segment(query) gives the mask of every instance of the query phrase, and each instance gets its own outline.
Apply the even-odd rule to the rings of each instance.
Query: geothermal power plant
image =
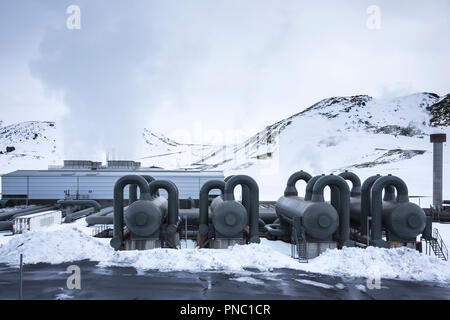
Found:
[[[151,250],[157,248],[181,249],[180,239],[194,239],[198,248],[221,249],[234,245],[241,245],[260,242],[263,237],[271,241],[280,240],[291,244],[291,254],[301,262],[307,262],[330,248],[359,247],[365,248],[372,246],[386,248],[406,247],[429,253],[433,251],[436,256],[444,260],[448,260],[448,251],[437,230],[432,228],[432,220],[449,218],[448,201],[442,199],[443,172],[442,167],[442,144],[446,139],[445,135],[437,134],[430,139],[434,146],[433,178],[433,205],[429,208],[422,208],[409,200],[408,185],[399,177],[391,175],[374,175],[363,181],[354,173],[347,171],[337,174],[323,174],[314,175],[301,170],[292,173],[278,199],[273,201],[260,201],[258,184],[251,176],[245,175],[224,176],[221,171],[169,170],[141,167],[140,163],[132,161],[108,161],[106,166],[99,162],[68,160],[60,167],[51,167],[47,170],[21,170],[2,175],[2,195],[1,206],[28,204],[26,208],[6,211],[0,214],[0,229],[20,233],[26,230],[36,230],[55,223],[70,223],[85,216],[88,225],[94,226],[92,237],[110,238],[110,246],[116,250]],[[297,190],[296,183],[301,180],[307,184],[305,190]],[[235,199],[235,188],[241,186],[242,199]],[[324,190],[330,188],[330,201],[325,201]]]

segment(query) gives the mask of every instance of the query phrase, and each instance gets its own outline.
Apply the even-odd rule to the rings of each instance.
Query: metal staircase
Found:
[[[308,263],[307,252],[307,243],[305,239],[304,234],[301,234],[299,238],[297,228],[293,226],[292,231],[293,241],[291,245],[291,255],[295,260],[295,258],[299,260],[299,262],[304,263]]]
[[[432,250],[436,257],[446,261],[448,260],[448,250],[444,242],[443,241],[441,236],[437,228],[433,228],[432,238],[430,239],[423,239],[426,243],[426,254],[430,254]]]

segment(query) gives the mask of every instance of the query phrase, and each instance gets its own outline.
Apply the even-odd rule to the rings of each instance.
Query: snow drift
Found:
[[[392,249],[372,248],[365,249],[353,248],[346,248],[342,250],[329,250],[305,265],[289,257],[290,245],[279,241],[269,241],[263,238],[261,244],[237,245],[224,249],[206,249],[184,248],[179,250],[169,249],[158,249],[142,251],[123,251],[115,252],[109,245],[109,239],[92,238],[89,234],[90,230],[77,221],[76,224],[56,226],[46,231],[27,232],[23,234],[3,238],[0,247],[0,262],[18,266],[19,254],[23,253],[25,263],[32,264],[42,262],[54,264],[84,260],[96,261],[100,267],[116,266],[121,267],[133,267],[138,270],[177,271],[195,272],[206,271],[249,274],[249,268],[264,272],[270,272],[279,268],[286,268],[335,276],[354,277],[369,277],[372,268],[376,268],[382,278],[450,283],[450,269],[448,263],[407,248]]]

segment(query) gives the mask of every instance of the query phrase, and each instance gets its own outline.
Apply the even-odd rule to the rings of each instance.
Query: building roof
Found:
[[[219,171],[183,170],[163,170],[159,169],[143,170],[110,170],[106,169],[98,170],[81,170],[77,169],[71,170],[65,169],[63,170],[18,170],[2,175],[2,177],[15,177],[38,176],[44,177],[59,176],[65,176],[69,177],[78,176],[88,176],[92,177],[99,176],[121,176],[130,174],[133,175],[143,175],[168,176],[203,176],[207,177],[212,176],[223,176],[223,171]]]

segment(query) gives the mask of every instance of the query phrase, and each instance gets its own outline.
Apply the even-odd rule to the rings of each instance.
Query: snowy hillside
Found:
[[[189,159],[200,159],[204,154],[208,154],[221,147],[216,145],[188,144],[184,143],[180,143],[166,137],[159,133],[153,132],[145,128],[143,132],[143,138],[145,142],[145,147],[142,151],[143,156],[138,160],[145,166],[155,166],[169,169],[182,167],[184,168],[197,167],[191,164],[185,160]]]
[[[329,173],[338,173],[346,169],[354,171],[363,179],[375,173],[398,175],[407,182],[411,195],[431,196],[432,145],[429,141],[429,134],[435,132],[446,132],[450,137],[450,95],[441,97],[432,93],[419,93],[408,96],[387,100],[378,100],[366,95],[327,98],[290,117],[272,124],[239,144],[223,146],[181,143],[145,128],[142,134],[145,145],[138,160],[145,166],[155,166],[170,169],[179,168],[216,169],[225,170],[225,175],[240,173],[251,175],[259,183],[261,200],[275,200],[281,193],[287,178],[292,172],[302,169],[312,174]],[[56,153],[55,122],[25,122],[0,128],[0,173],[27,168],[44,169],[49,164],[61,164],[63,159]],[[450,157],[444,157],[444,171],[449,181]],[[422,206],[428,206],[431,198],[421,198]],[[444,198],[450,199],[450,190],[444,187]],[[6,153],[7,146],[12,146],[16,149]]]
[[[388,100],[377,100],[368,96],[336,97],[323,100],[297,114],[268,126],[264,129],[237,146],[218,147],[204,154],[192,163],[178,164],[178,167],[195,167],[205,169],[222,169],[228,174],[244,173],[253,176],[260,185],[261,199],[273,200],[280,194],[287,178],[292,172],[302,169],[314,174],[325,173],[338,173],[346,169],[354,171],[363,179],[375,173],[385,174],[390,173],[402,177],[407,183],[410,189],[410,195],[431,196],[432,150],[428,134],[435,132],[450,132],[450,95],[442,97],[432,93],[418,93],[409,96]],[[450,160],[447,156],[444,160],[444,170],[450,167]],[[171,145],[170,151],[181,150],[181,146]],[[430,198],[421,198],[422,205],[428,205]],[[450,190],[444,190],[444,198],[450,198]],[[159,158],[155,152],[152,159]],[[190,152],[185,148],[184,153]]]
[[[56,146],[56,126],[54,122],[50,122],[28,121],[3,127],[0,121],[0,174],[6,173],[18,169],[46,169],[48,165],[60,160],[58,158]]]

